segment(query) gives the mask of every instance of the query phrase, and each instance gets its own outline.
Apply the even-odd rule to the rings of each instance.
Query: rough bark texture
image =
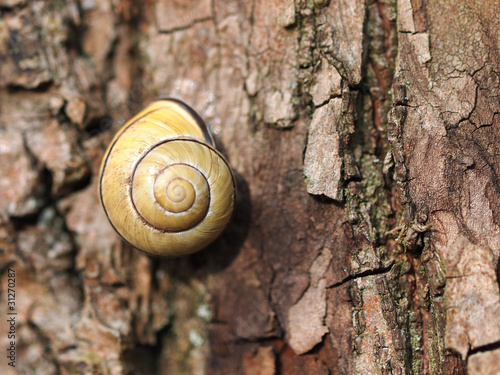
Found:
[[[500,225],[499,32],[498,5],[495,1],[375,0],[265,0],[47,1],[0,0],[0,345],[4,354],[12,343],[9,311],[15,314],[15,369],[4,355],[0,358],[1,374],[425,374],[496,374],[500,372],[500,295],[499,291]],[[238,205],[234,220],[222,238],[200,253],[178,260],[152,259],[124,244],[111,228],[99,206],[96,189],[99,161],[114,132],[135,112],[159,95],[178,98],[193,106],[208,123],[218,145],[235,170],[238,187]],[[9,288],[16,291],[14,304],[9,304]]]

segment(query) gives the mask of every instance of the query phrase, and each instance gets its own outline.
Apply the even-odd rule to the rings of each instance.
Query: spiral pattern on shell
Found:
[[[213,146],[213,141],[204,123],[194,111],[182,102],[170,99],[155,101],[133,118],[116,134],[103,159],[100,176],[99,191],[102,205],[110,222],[117,232],[130,244],[152,255],[165,256],[178,256],[192,253],[206,246],[218,237],[229,223],[235,205],[235,187],[233,175],[227,162]]]

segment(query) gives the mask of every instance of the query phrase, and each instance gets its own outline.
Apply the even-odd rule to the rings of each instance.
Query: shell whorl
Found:
[[[234,208],[235,196],[234,178],[227,162],[213,146],[213,142],[202,120],[186,104],[173,100],[160,100],[150,105],[124,125],[114,138],[104,157],[101,169],[99,191],[102,205],[113,227],[123,238],[134,246],[152,255],[167,256],[178,256],[192,253],[206,246],[220,235],[229,222]]]

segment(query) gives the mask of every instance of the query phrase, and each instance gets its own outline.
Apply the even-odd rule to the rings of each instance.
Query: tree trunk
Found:
[[[0,177],[1,373],[11,374],[500,374],[500,188],[498,177],[500,173],[499,32],[498,4],[494,1],[354,0],[265,0],[49,1],[0,0]],[[205,250],[181,259],[153,259],[125,244],[112,229],[98,203],[97,186],[99,164],[107,144],[123,123],[148,103],[163,95],[188,102],[208,123],[219,148],[234,168],[238,191],[237,212],[223,236]]]

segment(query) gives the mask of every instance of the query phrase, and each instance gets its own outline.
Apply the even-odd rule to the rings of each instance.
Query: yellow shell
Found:
[[[235,186],[233,174],[227,162],[214,147],[214,142],[202,120],[189,106],[177,100],[166,99],[154,102],[126,123],[115,136],[104,156],[101,166],[99,188],[101,203],[111,224],[120,236],[135,247],[152,255],[173,257],[192,253],[205,247],[221,234],[230,221],[235,203]]]

